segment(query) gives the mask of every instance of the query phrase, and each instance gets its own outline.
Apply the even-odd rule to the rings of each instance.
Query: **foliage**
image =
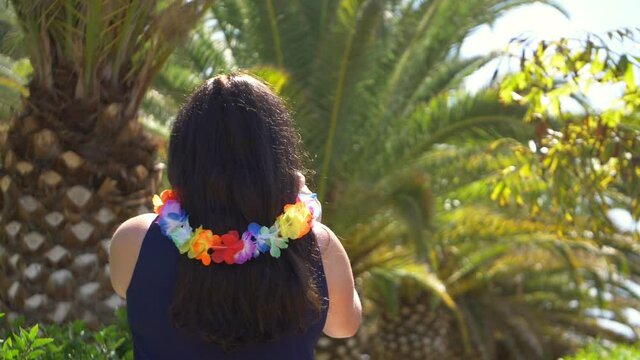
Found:
[[[0,349],[0,358],[4,360],[23,359],[37,359],[42,358],[45,353],[45,346],[54,340],[50,338],[44,338],[39,336],[39,325],[35,325],[28,330],[18,327],[14,333],[2,337],[2,346]],[[4,314],[0,314],[0,318],[4,317]]]
[[[14,112],[20,108],[20,98],[28,96],[27,81],[31,73],[31,68],[27,59],[23,58],[24,47],[20,46],[20,41],[22,40],[13,10],[5,1],[0,2],[0,122],[8,119]]]
[[[589,112],[583,115],[565,114],[560,120],[548,116],[542,134],[536,109],[555,102],[541,99],[558,97],[571,92],[554,90],[583,79],[555,80],[556,88],[541,88],[537,104],[527,103],[527,96],[536,90],[515,95],[528,109],[523,120],[533,128],[528,138],[500,139],[483,147],[477,135],[470,135],[476,142],[456,143],[454,137],[447,139],[448,145],[431,146],[431,151],[407,157],[414,162],[403,162],[402,152],[395,151],[395,161],[405,166],[396,179],[387,175],[372,191],[395,205],[388,210],[396,220],[394,228],[374,228],[381,238],[371,233],[358,237],[361,226],[346,235],[363,243],[351,244],[351,249],[370,249],[365,267],[373,281],[366,282],[375,296],[368,297],[392,310],[403,292],[413,291],[402,282],[392,281],[393,276],[408,277],[430,290],[434,297],[456,314],[464,339],[473,342],[485,358],[495,358],[500,346],[527,358],[552,358],[598,336],[625,343],[629,339],[600,325],[605,320],[626,324],[637,336],[638,328],[630,324],[623,310],[638,307],[640,294],[629,287],[629,282],[639,280],[637,234],[617,234],[606,217],[606,199],[633,210],[638,189],[634,158],[639,154],[636,89],[629,77],[629,66],[622,71],[618,60],[602,66],[613,84],[625,80],[624,105],[604,112]],[[403,225],[411,238],[417,240],[416,253],[426,264],[408,269],[388,249],[379,247],[393,234],[401,233]],[[599,118],[619,118],[619,124],[603,136],[580,126]],[[504,79],[500,94],[503,101],[522,81],[520,73]],[[377,202],[363,188],[354,193],[367,193],[367,199],[350,198],[354,207]],[[594,175],[592,162],[602,157],[612,165],[598,169],[599,178]],[[584,59],[583,51],[573,49],[566,57]],[[521,60],[532,67],[543,63],[540,59],[527,60],[526,56]],[[434,117],[449,125],[444,112]],[[554,157],[564,156],[560,164],[553,165]],[[531,142],[538,149],[548,149],[537,153],[531,150]],[[408,126],[405,134],[413,134],[415,130]],[[530,76],[547,72],[531,70]],[[613,143],[618,152],[607,150]],[[601,47],[602,58],[608,48]],[[602,192],[591,191],[601,185]],[[435,199],[436,209],[428,204]]]
[[[627,324],[637,337],[638,329],[629,323],[623,310],[638,307],[640,296],[629,284],[640,279],[638,233],[619,234],[608,218],[608,209],[615,207],[629,209],[636,218],[639,210],[640,158],[640,126],[639,117],[640,93],[635,82],[634,70],[638,68],[638,57],[631,54],[619,54],[605,41],[593,35],[585,41],[563,39],[552,42],[542,42],[532,49],[521,41],[520,71],[506,77],[501,83],[500,98],[506,104],[518,103],[528,107],[523,120],[536,128],[529,143],[510,142],[508,155],[501,164],[497,164],[490,198],[514,217],[527,218],[530,224],[539,224],[540,234],[529,229],[526,242],[514,237],[504,246],[500,241],[480,247],[490,253],[495,246],[512,248],[506,257],[488,255],[493,266],[482,277],[506,270],[509,278],[493,277],[492,286],[500,286],[500,306],[520,311],[529,307],[521,316],[530,329],[529,344],[540,344],[540,334],[556,334],[555,341],[562,339],[562,334],[573,333],[580,344],[591,337],[606,337],[615,341],[629,341],[623,337],[602,327],[596,318]],[[587,101],[589,87],[606,85],[623,87],[619,103],[604,110],[592,109]],[[633,32],[624,30],[610,33],[610,39],[617,35],[619,40],[635,42]],[[566,111],[565,107],[572,98],[583,108],[577,112]],[[485,260],[484,250],[470,256]],[[513,296],[515,301],[505,306],[503,301]],[[501,232],[493,230],[488,233],[498,237]],[[553,327],[542,332],[536,330],[547,326]],[[474,241],[482,243],[482,238],[476,235]],[[449,285],[449,291],[457,291]]]
[[[9,4],[7,0],[0,2],[0,53],[15,60],[25,57],[25,48],[23,44],[24,39],[21,32],[13,9]]]
[[[117,311],[117,319],[115,323],[95,330],[88,330],[83,322],[77,321],[63,325],[50,325],[41,328],[36,324],[27,331],[21,328],[18,321],[11,324],[4,329],[2,337],[2,349],[0,349],[0,359],[35,359],[48,360],[81,359],[111,360],[120,359],[133,359],[133,351],[130,331],[127,324],[125,310]]]
[[[367,171],[378,171],[393,162],[388,160],[374,166],[369,162],[389,153],[385,139],[391,138],[424,102],[458,87],[464,77],[491,59],[496,54],[463,60],[457,51],[465,37],[477,26],[492,21],[510,9],[528,2],[507,0],[439,1],[402,2],[386,0],[352,1],[302,1],[293,3],[284,1],[254,2],[239,0],[221,0],[212,8],[214,19],[211,24],[221,34],[213,44],[208,57],[227,59],[220,67],[196,66],[192,69],[199,75],[220,69],[253,69],[258,66],[274,67],[283,71],[288,80],[281,93],[292,103],[306,146],[315,157],[313,167],[318,170],[318,192],[323,200],[331,202],[337,197],[335,190],[343,182],[349,182],[354,175],[370,176]],[[505,119],[486,118],[466,123],[468,129],[487,128],[496,123],[504,124]],[[427,135],[429,128],[415,136]]]
[[[27,80],[31,72],[30,64],[27,59],[15,60],[0,54],[0,120],[6,120],[16,111],[20,108],[21,102],[21,97],[27,97],[29,93],[27,86]]]
[[[563,360],[598,360],[602,359],[617,360],[632,360],[640,358],[640,344],[630,345],[618,345],[611,347],[606,347],[598,343],[594,343],[581,350],[573,356],[563,358]]]
[[[554,216],[543,213],[534,217],[516,204],[501,206],[490,201],[490,183],[501,176],[503,167],[513,163],[513,147],[520,148],[520,142],[503,140],[493,143],[486,153],[452,146],[440,146],[422,159],[423,166],[430,169],[436,168],[441,180],[430,188],[442,196],[436,200],[435,219],[422,235],[427,238],[426,264],[406,268],[396,255],[374,243],[372,253],[355,269],[367,268],[365,287],[369,299],[387,309],[397,308],[397,300],[416,291],[402,282],[393,281],[393,277],[410,278],[432,293],[432,306],[444,305],[455,314],[467,339],[488,359],[495,358],[503,347],[512,354],[526,354],[525,358],[549,358],[560,355],[593,336],[607,337],[616,341],[627,341],[623,336],[600,327],[598,322],[603,319],[626,323],[624,308],[637,306],[637,294],[630,290],[615,265],[620,261],[631,260],[634,252],[626,260],[622,254],[608,252],[594,243],[588,233],[559,233]],[[417,204],[425,198],[417,191],[404,199],[414,199],[415,209],[426,208]],[[398,200],[398,209],[407,209],[411,203]],[[353,248],[366,248],[366,241],[372,239],[365,234],[364,244]],[[413,237],[418,238],[417,225],[412,225]],[[390,234],[383,231],[380,236],[383,242]],[[619,235],[618,241],[628,243],[629,239]],[[593,309],[608,309],[613,312],[594,312]],[[411,218],[426,218],[422,215]]]
[[[61,1],[47,2],[31,0],[27,1],[10,1],[22,31],[33,70],[33,81],[40,91],[50,92],[66,83],[59,80],[61,72],[67,72],[76,77],[76,85],[70,92],[75,99],[94,99],[109,96],[106,92],[114,90],[132,95],[125,100],[125,114],[135,115],[148,87],[173,50],[190,31],[193,25],[212,1],[133,1],[125,4],[120,1],[87,1],[83,2]]]
[[[163,82],[156,89],[167,96],[175,93],[175,86],[166,87],[166,83],[182,83],[174,74],[184,74],[184,68],[201,78],[221,70],[248,69],[273,83],[284,83],[279,92],[289,101],[309,151],[314,157],[312,166],[322,172],[316,178],[319,190],[328,206],[339,209],[343,192],[352,192],[353,186],[370,185],[385,175],[399,172],[415,158],[438,143],[489,140],[507,136],[523,138],[524,129],[520,124],[520,109],[500,106],[489,92],[467,97],[455,92],[464,77],[496,55],[463,60],[455,50],[475,26],[492,21],[508,10],[528,1],[473,0],[462,4],[451,1],[327,1],[322,4],[315,1],[254,3],[240,0],[217,1],[212,9],[213,19],[204,22],[220,34],[209,48],[194,52],[190,45],[175,54],[163,71]],[[207,67],[205,60],[187,61],[183,57],[225,59]],[[404,153],[403,161],[397,161],[397,153]],[[358,223],[361,218],[348,218],[351,223]],[[389,103],[403,111],[389,110]],[[183,87],[182,97],[190,88]],[[337,215],[331,222],[345,216]],[[418,24],[420,32],[413,31]],[[183,70],[174,71],[175,65]]]
[[[216,37],[216,31],[219,31],[213,18],[211,12],[207,12],[202,22],[193,32],[189,40],[180,46],[180,50],[172,53],[153,83],[153,88],[146,94],[142,103],[142,123],[161,138],[166,138],[168,134],[167,129],[169,123],[177,112],[178,108],[184,101],[189,93],[204,80],[218,73],[231,70],[232,66],[223,53],[223,41]]]
[[[585,40],[562,39],[551,42],[542,42],[534,47],[523,45],[520,71],[509,76],[501,84],[500,99],[506,103],[518,102],[529,107],[524,121],[536,126],[535,151],[523,151],[523,156],[534,158],[507,171],[494,196],[504,203],[520,197],[525,193],[533,214],[543,211],[552,212],[569,224],[575,224],[577,217],[589,217],[595,228],[606,227],[607,210],[612,207],[628,208],[634,217],[640,216],[640,89],[636,83],[635,73],[640,69],[640,53],[619,53],[600,37],[593,35]],[[586,101],[588,91],[596,86],[614,91],[622,85],[618,101],[604,110],[592,109]],[[609,41],[616,37],[622,45],[637,46],[639,33],[624,29],[608,33]],[[578,113],[566,111],[571,99],[577,101],[584,108]],[[544,194],[549,197],[542,206],[539,199]],[[529,191],[533,185],[537,191]],[[510,182],[520,186],[510,186]],[[538,165],[531,168],[530,163]]]

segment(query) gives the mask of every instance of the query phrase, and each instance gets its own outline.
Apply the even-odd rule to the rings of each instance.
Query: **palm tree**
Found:
[[[95,325],[98,319],[111,317],[115,306],[121,302],[111,291],[107,261],[108,240],[118,222],[146,209],[159,177],[155,167],[156,145],[137,120],[138,110],[151,83],[173,50],[188,34],[212,1],[156,1],[88,0],[76,1],[16,0],[10,2],[22,35],[23,48],[33,69],[27,92],[23,93],[23,110],[11,120],[9,129],[2,142],[2,166],[0,177],[2,196],[2,311],[23,313],[30,321],[46,320],[58,323],[71,318],[82,318]]]
[[[399,357],[429,359],[470,357],[459,352],[445,352],[445,349],[459,350],[461,344],[469,343],[473,357],[488,359],[522,358],[527,359],[554,359],[597,337],[618,341],[629,341],[618,332],[601,327],[601,321],[629,324],[624,309],[638,307],[638,295],[629,284],[629,279],[638,275],[637,254],[629,247],[633,242],[631,236],[609,235],[604,248],[588,229],[590,219],[586,216],[564,234],[558,234],[557,220],[546,204],[540,215],[531,217],[527,209],[515,204],[506,208],[490,201],[491,182],[500,177],[504,167],[519,164],[512,154],[531,150],[512,140],[501,140],[491,144],[491,153],[465,147],[441,146],[428,152],[417,162],[423,171],[438,174],[441,179],[422,181],[425,173],[403,174],[397,182],[403,196],[392,196],[397,214],[395,227],[405,227],[416,239],[420,234],[420,219],[430,218],[430,204],[436,204],[434,225],[423,229],[429,246],[425,262],[404,267],[401,260],[386,248],[374,246],[364,267],[365,289],[379,315],[371,345],[382,344],[375,352],[381,358]],[[375,232],[360,241],[379,240]],[[391,183],[377,189],[393,188]],[[351,248],[365,248],[366,243]],[[381,237],[389,237],[384,230]]]

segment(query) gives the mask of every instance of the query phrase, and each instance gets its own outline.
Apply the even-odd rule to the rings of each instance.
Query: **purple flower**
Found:
[[[257,250],[257,246],[253,239],[254,239],[253,235],[249,231],[245,231],[241,236],[241,240],[243,243],[243,248],[233,256],[236,264],[243,264],[254,256]]]

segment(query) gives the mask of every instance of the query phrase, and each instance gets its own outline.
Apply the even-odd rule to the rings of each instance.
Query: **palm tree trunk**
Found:
[[[134,118],[124,118],[121,104],[115,102],[105,105],[78,100],[56,108],[51,96],[41,96],[33,88],[23,114],[14,118],[2,143],[2,167],[0,171],[0,188],[2,192],[2,210],[0,222],[0,263],[4,270],[0,278],[3,312],[21,314],[31,321],[41,321],[59,323],[73,319],[84,319],[91,327],[111,318],[115,308],[124,304],[111,289],[108,259],[109,239],[119,222],[139,213],[148,212],[148,204],[159,178],[159,172],[154,166],[156,146]]]
[[[378,316],[372,338],[370,340],[372,354],[371,359],[414,359],[418,360],[445,359],[451,360],[462,359],[480,359],[478,354],[469,355],[465,353],[456,319],[446,306],[441,305],[433,309],[428,308],[424,295],[411,301],[404,300],[400,305],[399,311],[395,313],[387,311]]]

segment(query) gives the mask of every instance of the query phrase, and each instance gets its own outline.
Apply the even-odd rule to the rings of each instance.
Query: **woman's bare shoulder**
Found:
[[[132,276],[142,245],[146,233],[157,214],[149,214],[143,214],[129,219],[120,225],[113,235],[110,246],[110,259],[111,281],[115,291],[124,298]]]
[[[144,213],[131,218],[127,220],[120,225],[119,229],[134,229],[142,227],[146,227],[145,230],[158,215],[154,213]]]
[[[333,232],[330,228],[318,222],[318,226],[313,226],[322,255],[322,260],[324,267],[325,276],[327,280],[329,299],[329,307],[327,319],[323,330],[326,335],[339,338],[353,336],[359,327],[361,320],[361,306],[359,298],[354,288],[354,281],[349,258],[340,240]]]
[[[316,237],[316,240],[321,251],[321,254],[324,255],[335,237],[335,235],[328,226],[319,222],[316,222],[313,228],[314,233]]]
[[[146,214],[142,214],[129,219],[122,223],[115,232],[112,238],[111,247],[116,246],[126,246],[128,247],[141,244],[149,227],[157,215],[152,213],[148,213]]]

